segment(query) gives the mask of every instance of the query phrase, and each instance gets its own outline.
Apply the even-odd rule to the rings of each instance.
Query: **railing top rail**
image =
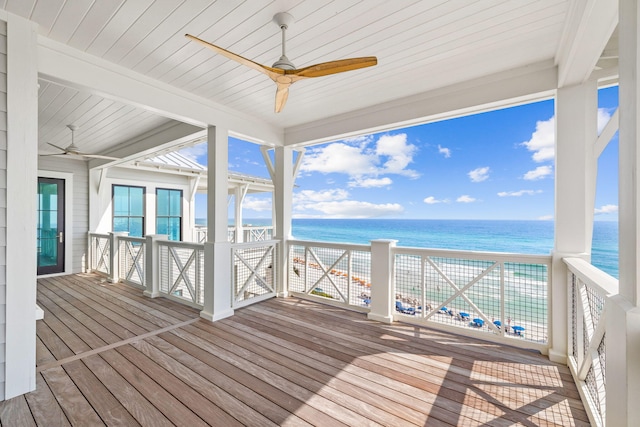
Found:
[[[294,245],[311,246],[324,248],[335,249],[337,248],[342,249],[354,250],[366,252],[372,251],[370,245],[357,244],[337,243],[330,242],[310,241],[291,239],[287,240],[288,245]]]
[[[243,226],[243,229],[247,230],[256,229],[273,229],[273,226]]]
[[[263,240],[261,241],[257,241],[237,243],[231,243],[231,247],[234,248],[249,248],[256,247],[273,246],[281,242],[278,240]]]
[[[433,256],[451,258],[459,258],[472,259],[486,261],[501,261],[513,263],[521,262],[531,264],[537,263],[540,264],[550,264],[552,259],[551,255],[519,254],[515,253],[495,252],[466,251],[456,250],[427,248],[407,247],[391,247],[392,254],[414,255],[419,256]]]
[[[102,233],[98,233],[90,232],[88,233],[90,237],[97,237],[104,238],[108,238],[111,236],[108,234]]]
[[[619,294],[619,285],[618,280],[583,259],[575,257],[562,258],[569,270],[577,276],[587,285],[595,290],[603,296]]]
[[[146,242],[146,238],[142,237],[126,236],[118,236],[119,240],[122,240],[134,242],[144,243]]]
[[[185,242],[177,241],[163,240],[159,240],[158,243],[161,246],[166,246],[183,248],[190,249],[200,250],[204,250],[204,244],[199,243]]]

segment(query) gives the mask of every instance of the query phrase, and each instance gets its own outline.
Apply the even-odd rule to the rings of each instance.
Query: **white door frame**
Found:
[[[48,277],[73,273],[72,272],[73,248],[73,235],[74,231],[73,226],[73,173],[54,171],[42,170],[38,169],[38,177],[61,179],[65,181],[65,208],[65,241],[64,243],[65,249],[64,272],[38,276],[39,277]]]

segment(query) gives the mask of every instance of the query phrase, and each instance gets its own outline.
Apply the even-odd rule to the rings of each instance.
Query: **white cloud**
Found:
[[[555,154],[555,116],[547,120],[536,122],[536,130],[532,133],[531,138],[527,141],[522,143],[528,150],[533,152],[532,159],[538,163],[554,160]],[[607,109],[599,108],[597,112],[597,131],[599,135],[611,118],[611,114]]]
[[[352,176],[375,175],[378,169],[377,165],[378,159],[374,153],[365,151],[360,147],[346,144],[341,143],[332,143],[320,148],[316,148],[308,149],[302,161],[301,170],[305,172],[336,173],[342,173]]]
[[[542,190],[520,190],[518,191],[512,191],[508,192],[504,191],[496,194],[500,197],[519,197],[525,195],[532,195],[542,193]]]
[[[374,188],[387,186],[391,185],[393,181],[387,177],[382,178],[368,178],[364,179],[360,178],[356,178],[348,183],[349,187]]]
[[[548,165],[544,166],[540,166],[533,170],[526,172],[522,179],[529,180],[536,180],[543,179],[547,176],[552,175],[553,171],[552,167]]]
[[[321,147],[308,149],[302,162],[301,172],[340,173],[356,178],[373,178],[386,174],[394,174],[406,176],[412,178],[416,178],[420,175],[414,170],[408,169],[408,165],[413,162],[413,157],[417,151],[417,146],[407,143],[407,135],[402,133],[393,135],[383,135],[376,142],[372,136],[351,138],[343,141],[329,144]]]
[[[394,135],[384,135],[379,138],[376,147],[375,152],[378,156],[387,158],[382,167],[382,173],[387,173],[405,175],[416,179],[419,175],[414,171],[405,168],[413,161],[413,156],[417,150],[416,146],[412,144],[407,144],[407,135],[403,133]]]
[[[448,148],[443,147],[440,145],[438,145],[438,149],[439,153],[444,155],[445,158],[450,158],[451,156],[451,150]]]
[[[341,189],[330,189],[326,190],[321,190],[317,191],[311,190],[304,190],[294,193],[294,203],[300,204],[307,203],[313,203],[347,199],[349,195],[348,191]]]
[[[488,167],[481,167],[468,172],[468,176],[469,176],[472,182],[481,182],[487,180],[489,177],[488,173],[489,175],[490,168]]]
[[[609,121],[611,117],[611,113],[607,109],[601,108],[598,109],[597,122],[597,129],[599,135]]]
[[[305,190],[294,193],[294,212],[293,216],[297,218],[366,218],[396,215],[403,212],[403,207],[399,204],[394,203],[378,204],[362,201],[348,200],[349,194],[346,190],[340,189],[330,189],[321,191]]]
[[[553,160],[555,155],[555,117],[551,117],[550,119],[543,121],[538,121],[536,124],[536,129],[532,134],[530,140],[522,143],[528,150],[534,152],[532,157],[534,161],[538,163],[546,161]]]
[[[243,202],[243,209],[246,209],[260,212],[265,211],[272,211],[272,206],[271,199],[267,199],[250,197],[246,197]]]
[[[596,215],[603,214],[617,213],[618,211],[618,206],[616,205],[608,204],[594,210],[594,214]]]
[[[448,199],[437,199],[433,196],[429,196],[424,199],[423,202],[427,204],[450,203]]]
[[[179,153],[193,161],[206,166],[206,161],[202,162],[198,162],[198,158],[204,156],[206,159],[207,151],[207,144],[205,141],[204,143],[200,143],[196,145],[188,147],[178,150],[178,154]]]
[[[554,216],[552,215],[545,215],[537,218],[538,220],[542,220],[546,221],[553,220],[554,218]]]
[[[462,195],[456,199],[456,202],[463,203],[472,203],[478,200],[468,195]]]

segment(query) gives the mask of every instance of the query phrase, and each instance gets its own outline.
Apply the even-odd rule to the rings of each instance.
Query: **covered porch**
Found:
[[[443,423],[511,424],[515,422],[636,426],[640,421],[640,303],[639,154],[640,88],[638,84],[640,11],[635,0],[552,0],[520,2],[381,2],[277,1],[264,8],[257,2],[215,2],[199,9],[189,2],[170,10],[151,2],[50,3],[33,1],[7,2],[0,12],[0,64],[0,141],[0,316],[5,333],[0,335],[0,393],[6,419],[38,422],[39,407],[48,407],[63,423],[84,424],[75,406],[87,409],[92,422],[125,419],[143,425],[149,413],[170,423],[188,416],[195,424],[212,416],[251,423],[245,416],[275,423],[314,423],[317,419],[346,424]],[[553,253],[537,257],[395,247],[392,242],[372,239],[370,245],[346,245],[292,240],[291,228],[295,179],[306,146],[553,98],[555,102],[555,236]],[[194,140],[208,140],[207,237],[204,243],[169,242],[150,232],[141,237],[122,236],[101,226],[110,207],[109,169]],[[263,63],[279,55],[278,30],[266,24],[285,9],[302,18],[300,37],[293,40],[303,64],[328,56],[381,55],[375,73],[358,72],[313,83],[290,100],[284,113],[273,114],[273,82],[183,39],[191,31]],[[228,227],[229,163],[228,140],[234,135],[261,146],[273,189],[274,230],[271,240],[253,243],[230,242]],[[590,265],[598,156],[620,128],[620,281],[613,279]],[[64,248],[59,277],[37,277],[36,199],[31,197],[39,177],[64,181],[65,231],[49,236]],[[620,84],[620,108],[600,135],[596,126],[598,88]],[[533,290],[521,277],[534,277],[536,303],[517,311],[520,330],[513,329],[509,294],[515,286]],[[66,148],[68,123],[81,123],[79,159],[52,149],[51,142]],[[198,370],[203,363],[219,372],[229,369],[241,386]],[[481,290],[497,289],[495,302],[486,304]],[[175,404],[176,413],[154,400],[159,394]],[[36,322],[34,303],[42,303],[45,318]],[[265,405],[262,415],[244,409],[255,404]],[[522,390],[523,401],[508,397],[514,389]],[[140,408],[124,406],[144,396]],[[186,406],[187,395],[201,404]],[[106,400],[95,401],[92,387]],[[173,385],[185,395],[170,394]],[[447,309],[458,303],[457,316]],[[196,191],[193,181],[182,189]]]
[[[389,325],[368,321],[364,314],[294,298],[272,299],[237,311],[233,317],[213,323],[200,319],[197,311],[163,298],[148,299],[139,290],[123,284],[110,284],[94,273],[38,279],[38,302],[45,312],[44,320],[38,322],[36,391],[0,403],[0,421],[4,425],[356,425],[432,425],[436,426],[513,425],[587,426],[589,422],[568,369],[534,353],[427,328],[396,323]]]

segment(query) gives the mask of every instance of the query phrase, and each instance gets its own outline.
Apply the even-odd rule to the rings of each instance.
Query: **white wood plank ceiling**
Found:
[[[41,35],[178,88],[190,92],[284,128],[295,126],[525,65],[556,60],[574,0],[285,0],[0,0],[0,8],[38,23]],[[86,152],[102,152],[169,120],[146,111],[46,81],[40,81],[40,144],[47,152],[46,141],[65,146],[71,139],[65,124],[79,124],[75,142]],[[299,82],[292,86],[288,102],[282,114],[274,114],[275,84],[264,75],[227,59],[185,39],[184,34],[190,33],[262,64],[271,65],[281,54],[280,30],[272,21],[273,14],[288,11],[296,20],[288,30],[287,55],[299,68],[320,62],[359,56],[377,56],[379,64],[375,67]]]

